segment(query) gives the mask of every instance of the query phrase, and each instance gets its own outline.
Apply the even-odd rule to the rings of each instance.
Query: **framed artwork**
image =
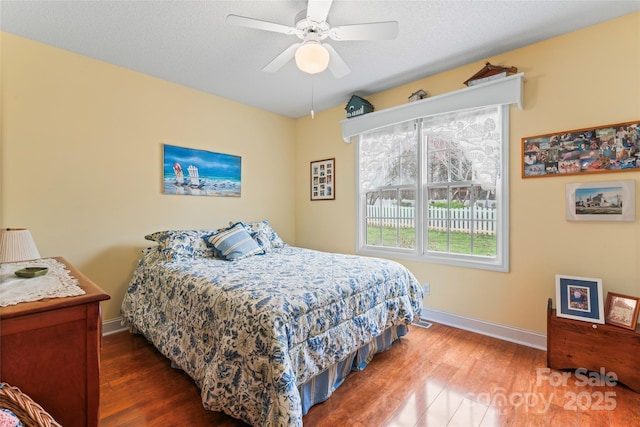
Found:
[[[602,280],[598,279],[574,276],[556,275],[556,316],[595,323],[605,324],[602,285]]]
[[[522,178],[551,176],[640,170],[640,121],[635,121],[597,127],[558,132],[551,134],[522,138]]]
[[[605,318],[606,323],[622,327],[628,329],[635,330],[637,325],[638,316],[640,307],[640,298],[616,293],[608,292],[606,301]]]
[[[310,164],[310,171],[311,191],[310,195],[312,201],[317,200],[335,200],[335,158],[316,161],[312,161]]]
[[[164,144],[163,149],[163,194],[207,196],[232,197],[241,197],[241,157],[237,156]]]
[[[566,219],[570,221],[635,221],[635,180],[583,183],[566,183]]]

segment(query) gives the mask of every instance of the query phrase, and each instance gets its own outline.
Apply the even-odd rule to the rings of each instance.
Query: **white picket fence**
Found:
[[[496,232],[496,208],[474,207],[475,219],[471,218],[471,208],[467,207],[451,209],[430,206],[428,214],[428,229],[442,231],[447,230],[447,225],[450,225],[449,230],[456,232],[471,232],[473,222],[473,229],[475,233],[494,235]],[[407,228],[411,228],[415,227],[414,220],[415,212],[415,207],[380,206],[378,205],[367,205],[367,221],[368,225]],[[447,210],[450,214],[452,218],[447,219]]]

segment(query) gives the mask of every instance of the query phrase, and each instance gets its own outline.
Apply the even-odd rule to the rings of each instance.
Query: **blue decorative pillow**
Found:
[[[248,232],[255,238],[256,235],[266,236],[266,237],[270,242],[272,248],[281,248],[287,245],[286,244],[273,229],[270,225],[268,220],[262,220],[264,221],[243,223]]]
[[[198,257],[212,257],[215,255],[213,249],[207,245],[206,238],[218,232],[213,230],[168,230],[153,233],[144,237],[147,240],[153,241],[158,243],[158,248],[167,261],[178,261],[184,259],[190,259]]]
[[[258,254],[264,253],[264,251],[252,237],[244,227],[242,223],[236,223],[231,227],[212,236],[208,237],[207,241],[222,258],[228,260],[237,260]]]

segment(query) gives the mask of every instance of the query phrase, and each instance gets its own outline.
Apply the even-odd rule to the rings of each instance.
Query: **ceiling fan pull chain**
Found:
[[[311,118],[314,119],[314,114],[315,116],[314,109],[314,76],[311,76],[311,110],[310,115],[311,113]]]

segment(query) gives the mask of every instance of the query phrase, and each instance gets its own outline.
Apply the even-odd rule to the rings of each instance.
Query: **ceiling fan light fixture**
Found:
[[[327,49],[318,42],[314,40],[309,40],[304,43],[296,50],[295,59],[297,67],[302,71],[309,74],[314,74],[322,72],[327,68],[330,59],[330,55]]]

